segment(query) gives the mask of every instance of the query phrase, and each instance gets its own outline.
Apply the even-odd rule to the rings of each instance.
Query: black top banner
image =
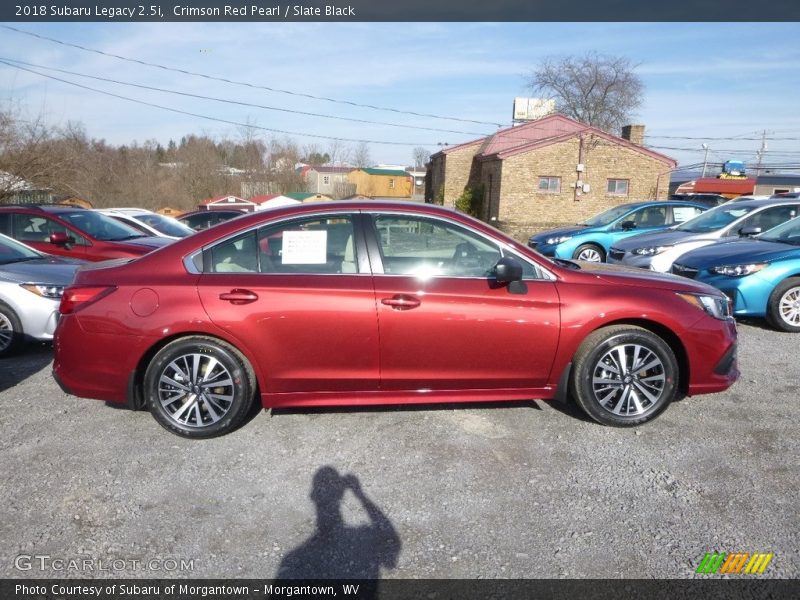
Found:
[[[703,21],[734,22],[755,21],[759,22],[800,21],[800,3],[796,0],[671,0],[667,2],[649,2],[641,0],[574,0],[570,3],[551,0],[497,0],[474,2],[462,0],[395,0],[389,3],[372,0],[334,0],[293,2],[261,0],[206,0],[201,2],[144,0],[140,3],[122,0],[44,0],[34,1],[18,0],[0,5],[0,22],[80,22],[99,21],[122,22],[291,22],[315,21],[348,22],[467,22],[495,21],[512,22],[696,22]]]

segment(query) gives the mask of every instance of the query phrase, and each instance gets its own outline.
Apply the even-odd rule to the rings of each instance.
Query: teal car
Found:
[[[716,287],[730,298],[734,315],[740,317],[763,317],[776,329],[788,332],[800,332],[800,216],[773,228],[754,238],[743,238],[713,244],[684,253],[672,266],[672,272]]]
[[[545,231],[531,236],[527,245],[548,257],[583,260],[593,262],[605,262],[608,251],[612,244],[622,239],[643,233],[667,228],[679,224],[696,216],[705,211],[708,207],[698,203],[683,201],[660,200],[662,201],[644,201],[620,205],[605,211],[578,225]]]

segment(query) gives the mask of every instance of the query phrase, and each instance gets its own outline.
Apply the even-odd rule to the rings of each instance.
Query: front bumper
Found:
[[[689,374],[689,383],[687,391],[689,396],[723,391],[732,386],[739,377],[737,357],[737,334],[735,321],[731,319],[721,322],[711,317],[704,317],[687,332],[685,342],[688,354]]]

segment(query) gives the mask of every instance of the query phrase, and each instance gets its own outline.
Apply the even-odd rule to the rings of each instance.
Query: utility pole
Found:
[[[702,147],[705,151],[704,157],[703,168],[701,178],[703,178],[706,176],[707,164],[708,155],[709,151],[709,147],[708,144],[704,143],[703,142]]]
[[[756,170],[756,176],[759,176],[761,174],[761,170],[762,160],[767,150],[766,137],[766,130],[764,130],[762,134],[762,140],[760,149],[757,153],[758,159]]]

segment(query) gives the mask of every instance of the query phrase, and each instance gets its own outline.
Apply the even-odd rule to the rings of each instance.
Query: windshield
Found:
[[[724,204],[709,210],[683,223],[675,228],[675,230],[691,233],[705,233],[719,230],[723,228],[751,211],[753,207],[747,207]]]
[[[0,236],[0,264],[5,264],[43,258],[42,254],[24,245],[4,236]]]
[[[136,238],[145,237],[143,234],[132,227],[117,221],[113,218],[94,211],[86,210],[66,213],[59,213],[60,217],[84,233],[97,240],[110,241],[118,241]]]
[[[629,205],[624,205],[609,209],[580,224],[590,226],[601,226],[609,224],[632,210]]]
[[[760,235],[758,239],[766,241],[783,243],[800,246],[800,216],[775,227]]]
[[[145,214],[134,215],[136,219],[143,222],[157,230],[163,234],[175,237],[185,237],[195,232],[193,229],[170,217],[154,213],[143,213]]]

